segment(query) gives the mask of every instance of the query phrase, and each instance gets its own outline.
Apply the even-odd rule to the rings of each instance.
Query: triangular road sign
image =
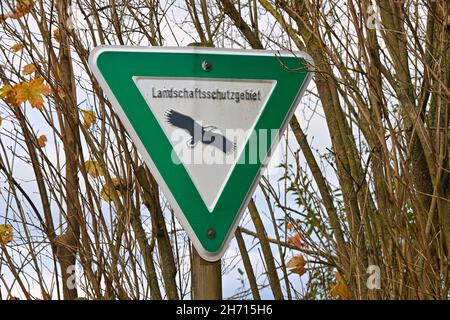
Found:
[[[199,254],[206,260],[213,261],[221,258],[259,181],[259,173],[263,170],[295,110],[312,74],[309,70],[310,57],[303,53],[278,52],[257,50],[231,50],[188,47],[176,48],[102,46],[94,49],[90,56],[90,65],[93,72],[171,205],[179,221],[188,234]]]

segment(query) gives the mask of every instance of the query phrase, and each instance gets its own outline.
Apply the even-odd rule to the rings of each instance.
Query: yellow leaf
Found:
[[[92,110],[81,110],[83,116],[84,122],[83,126],[85,127],[83,128],[89,129],[96,121],[96,115],[94,111]]]
[[[17,44],[14,44],[11,48],[12,51],[16,53],[20,51],[24,48],[24,45],[20,43],[15,43]]]
[[[88,174],[95,178],[96,178],[100,176],[104,176],[105,174],[104,170],[102,168],[98,162],[99,161],[92,161],[90,160],[85,162],[85,168]]]
[[[29,82],[23,82],[15,86],[15,90],[17,91],[16,99],[16,103],[20,104],[27,101],[30,102],[31,106],[42,110],[43,106],[43,95],[47,95],[53,92],[52,91],[51,88],[43,84],[44,79],[41,76]]]
[[[23,74],[25,75],[29,75],[30,74],[37,71],[37,69],[35,65],[33,64],[27,64],[29,65],[24,66],[23,70]]]
[[[2,125],[3,119],[0,115],[0,128]]]
[[[12,241],[13,237],[13,230],[11,225],[7,224],[8,225],[0,224],[0,244],[7,244]]]
[[[22,17],[29,13],[32,10],[35,0],[16,0],[16,5],[13,11],[9,16],[9,17],[13,19],[17,19]]]
[[[42,135],[38,137],[37,142],[39,147],[42,148],[46,146],[47,138],[45,135]]]
[[[0,14],[0,23],[4,22],[5,20],[9,18],[9,15],[7,14]]]
[[[59,29],[55,29],[54,31],[53,29],[53,35],[54,39],[58,42],[60,42],[60,31]]]
[[[331,296],[335,298],[339,297],[340,298],[344,300],[346,300],[349,298],[349,294],[347,286],[344,280],[339,273],[340,272],[336,272],[336,279],[337,283],[331,287],[330,292]]]
[[[296,273],[300,275],[300,276],[307,272],[306,271],[305,265],[306,267],[306,261],[302,255],[298,255],[293,257],[287,262],[286,267],[287,268],[294,273]]]
[[[1,88],[0,89],[0,95],[3,99],[7,97],[13,90],[13,87],[11,85],[7,85]]]
[[[106,185],[104,185],[101,190],[101,194],[100,194],[103,199],[108,202],[112,201],[111,200],[109,191],[108,190],[110,189],[106,189]]]
[[[112,178],[112,187],[108,186],[108,184],[106,184],[102,187],[101,192],[101,196],[104,200],[108,202],[112,200],[111,195],[111,194],[115,189],[117,192],[118,196],[121,196],[126,190],[126,183],[124,180],[117,178]]]
[[[0,97],[5,100],[5,102],[14,106],[16,106],[18,105],[16,97],[17,93],[15,89],[11,85],[7,85],[1,88],[0,89]]]

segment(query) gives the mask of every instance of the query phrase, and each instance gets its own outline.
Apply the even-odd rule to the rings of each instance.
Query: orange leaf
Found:
[[[35,65],[33,64],[27,64],[29,65],[24,66],[23,70],[23,74],[25,75],[29,75],[30,74],[37,71],[37,69]]]
[[[42,296],[43,300],[52,300],[50,295],[48,293],[44,292],[42,293],[43,297]]]
[[[298,248],[298,249],[302,249],[304,247],[303,244],[303,235],[302,235],[298,233],[288,239],[288,243]]]
[[[16,5],[13,11],[9,16],[9,17],[13,19],[17,19],[22,17],[29,13],[32,10],[35,0],[16,0]]]
[[[42,148],[46,146],[47,138],[45,135],[42,135],[38,137],[37,142],[39,147]]]
[[[306,267],[306,261],[302,255],[298,255],[293,257],[287,262],[286,267],[286,268],[290,269],[293,273],[296,273],[300,275],[300,276],[307,272],[306,271],[305,265]]]
[[[51,88],[43,84],[44,79],[41,76],[29,82],[23,82],[15,86],[17,92],[16,99],[17,105],[27,101],[30,102],[31,106],[42,110],[43,106],[43,95],[47,95],[53,92],[52,91]]]
[[[17,44],[14,44],[11,48],[12,51],[16,53],[20,51],[24,48],[24,45],[20,43],[15,43]]]
[[[337,297],[342,298],[340,299],[347,300],[349,297],[349,292],[344,280],[339,273],[340,272],[336,272],[336,279],[337,283],[331,287],[330,292],[331,296],[336,298]]]

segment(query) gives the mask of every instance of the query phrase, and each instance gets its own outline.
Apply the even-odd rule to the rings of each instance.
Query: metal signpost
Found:
[[[104,46],[93,49],[90,56],[90,65],[94,74],[171,205],[179,221],[194,245],[193,266],[197,271],[193,273],[194,299],[221,298],[220,261],[232,237],[242,215],[259,181],[259,174],[263,170],[286,127],[311,77],[308,66],[311,59],[303,53],[278,52],[257,50],[230,50],[192,47],[182,48]],[[212,286],[217,289],[208,290]]]

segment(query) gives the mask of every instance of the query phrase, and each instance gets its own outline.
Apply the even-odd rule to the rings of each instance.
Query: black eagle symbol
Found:
[[[236,148],[236,144],[229,140],[222,134],[214,131],[218,128],[212,125],[204,127],[198,123],[191,117],[178,112],[170,108],[165,114],[166,121],[170,124],[176,127],[183,129],[192,137],[187,141],[187,145],[192,149],[199,141],[204,144],[213,146],[217,148],[226,154],[233,152]]]

